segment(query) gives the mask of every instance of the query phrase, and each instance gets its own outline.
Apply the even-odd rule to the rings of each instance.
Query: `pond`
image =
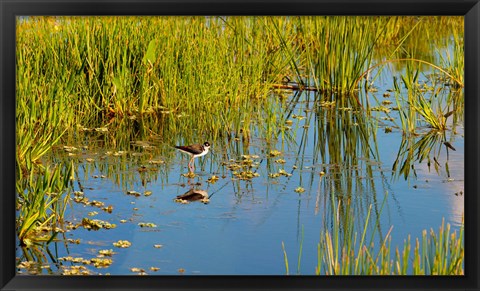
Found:
[[[167,139],[165,116],[173,114],[165,109],[164,116],[119,118],[89,126],[79,124],[47,154],[45,159],[52,164],[72,165],[69,196],[60,233],[44,248],[45,260],[39,265],[30,265],[25,249],[17,248],[19,274],[162,275],[243,275],[326,274],[322,253],[329,237],[338,237],[342,246],[352,243],[356,252],[360,241],[377,253],[383,245],[388,245],[393,260],[396,248],[401,252],[408,237],[413,247],[425,232],[437,231],[444,222],[458,233],[463,226],[464,202],[464,148],[463,103],[463,89],[453,86],[440,71],[428,66],[417,67],[415,77],[408,66],[397,64],[374,70],[367,76],[370,85],[352,95],[316,90],[296,90],[297,83],[292,81],[272,91],[268,99],[269,108],[259,113],[244,112],[244,121],[252,123],[251,132],[241,130],[221,135],[196,130],[194,120],[187,132]],[[437,130],[420,114],[411,119],[411,108],[423,106],[412,101],[412,96],[441,110],[446,130]],[[174,145],[186,145],[191,143],[211,143],[209,154],[196,158],[194,176],[189,176],[189,156],[175,149]],[[453,47],[437,51],[436,59],[452,54]],[[177,197],[196,193],[196,202]],[[406,135],[404,128],[413,126],[415,130]],[[207,116],[216,123],[221,116]]]
[[[78,165],[78,186],[64,219],[71,225],[81,224],[84,218],[101,220],[117,226],[111,229],[92,230],[81,227],[64,234],[66,238],[80,243],[55,242],[55,256],[65,265],[77,263],[60,260],[66,257],[90,259],[97,256],[100,250],[113,250],[112,263],[107,269],[91,269],[92,274],[107,273],[114,275],[143,273],[160,275],[183,274],[213,275],[246,274],[278,275],[286,273],[283,249],[288,257],[291,273],[314,274],[318,264],[317,247],[322,229],[331,227],[333,218],[331,196],[344,202],[354,216],[355,232],[362,233],[368,210],[372,205],[369,232],[381,238],[390,233],[392,246],[401,247],[408,236],[421,237],[422,231],[441,226],[443,218],[457,230],[462,223],[464,175],[463,126],[459,124],[448,138],[455,151],[440,143],[438,159],[438,172],[426,162],[412,161],[416,176],[409,174],[407,179],[392,168],[401,151],[402,132],[398,130],[384,131],[388,124],[378,124],[375,143],[358,145],[353,156],[344,149],[328,149],[332,144],[326,138],[343,138],[341,133],[328,133],[330,124],[324,125],[322,112],[331,112],[335,115],[341,115],[342,109],[322,107],[315,103],[315,92],[290,93],[289,100],[294,100],[295,105],[288,120],[290,139],[280,139],[267,148],[264,141],[253,135],[249,143],[233,137],[226,143],[212,143],[211,152],[195,160],[195,178],[185,177],[189,157],[156,140],[133,141],[129,147],[113,150],[101,147],[101,143],[89,133],[81,144],[59,146],[55,152],[60,157],[68,154]],[[176,198],[192,189],[205,191],[209,201],[179,202]],[[377,148],[376,155],[365,156],[359,146]],[[346,163],[332,164],[324,161],[335,160],[328,153],[339,154]],[[112,244],[120,240],[128,240],[132,245],[127,248],[116,247]],[[378,94],[388,91],[390,83],[378,87]],[[361,114],[343,110],[350,115]],[[444,170],[446,161],[450,171]],[[250,176],[240,173],[252,171]]]

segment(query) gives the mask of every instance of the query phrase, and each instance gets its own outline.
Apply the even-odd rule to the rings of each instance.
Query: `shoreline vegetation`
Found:
[[[318,120],[318,144],[327,145],[316,149],[325,164],[357,165],[360,157],[378,158],[375,135],[379,127],[378,111],[390,115],[391,109],[371,103],[371,94],[384,69],[401,72],[390,93],[400,118],[392,127],[403,136],[398,156],[392,169],[397,177],[409,178],[414,172],[412,162],[426,160],[437,168],[438,151],[434,151],[431,163],[432,148],[451,146],[448,136],[463,119],[463,88],[464,84],[463,17],[373,17],[30,17],[17,19],[16,152],[17,236],[25,261],[44,262],[50,255],[47,244],[65,239],[64,215],[76,187],[81,189],[76,161],[52,157],[52,153],[60,151],[70,154],[78,149],[61,145],[76,143],[82,137],[100,139],[105,147],[119,150],[128,147],[133,140],[157,140],[162,150],[168,144],[193,143],[192,137],[199,136],[224,146],[233,138],[248,146],[253,135],[265,141],[266,152],[272,152],[271,144],[280,139],[287,141],[295,139],[289,123],[297,99],[303,91],[311,91],[315,105],[312,112]],[[360,241],[351,218],[335,224],[333,232],[323,231],[318,247],[318,274],[397,274],[464,275],[463,222],[458,233],[443,223],[438,232],[425,230],[421,238],[414,241],[412,258],[410,237],[405,239],[404,249],[391,252],[388,234],[380,240],[384,242],[376,252],[366,242],[364,232]],[[430,72],[428,84],[418,82],[426,66]],[[332,197],[332,213],[338,213],[341,205]],[[286,274],[290,273],[287,253],[284,248]],[[364,230],[370,217],[369,209]]]

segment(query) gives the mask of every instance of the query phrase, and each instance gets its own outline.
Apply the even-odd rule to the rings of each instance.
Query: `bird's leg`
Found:
[[[194,158],[191,158],[191,159],[188,165],[189,167],[190,172],[194,173],[192,172],[194,172]]]

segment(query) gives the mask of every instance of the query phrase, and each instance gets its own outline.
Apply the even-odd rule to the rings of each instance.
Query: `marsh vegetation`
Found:
[[[19,273],[36,274],[375,274],[463,274],[463,142],[464,87],[463,17],[315,17],[30,17],[17,19],[16,131],[17,263]],[[187,158],[175,152],[173,146],[207,142],[212,145],[210,153],[196,160],[196,174],[186,175]]]

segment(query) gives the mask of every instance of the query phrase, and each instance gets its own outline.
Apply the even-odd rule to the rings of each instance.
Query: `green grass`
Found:
[[[362,84],[358,82],[367,70],[376,64],[377,53],[389,45],[391,50],[401,52],[414,50],[412,43],[430,43],[429,39],[416,40],[420,29],[432,29],[443,23],[444,31],[454,26],[458,35],[462,27],[455,18],[447,23],[432,17],[410,25],[411,18],[385,17],[55,17],[34,17],[19,22],[17,29],[18,42],[17,51],[17,99],[21,101],[18,107],[32,106],[28,126],[35,120],[57,123],[45,114],[52,104],[61,115],[63,128],[53,136],[54,141],[65,129],[70,129],[78,124],[89,127],[105,126],[112,118],[148,118],[161,116],[166,131],[177,133],[193,128],[198,132],[215,136],[232,133],[248,135],[255,126],[253,117],[243,112],[258,112],[267,105],[274,85],[281,83],[287,78],[302,85],[315,87],[319,90],[348,96],[357,91]],[[460,72],[462,68],[455,65],[460,54],[456,53],[449,63]],[[463,47],[460,36],[456,40],[455,52],[460,52]],[[417,57],[422,53],[411,52],[408,56]],[[266,124],[275,125],[275,120],[266,120]],[[385,44],[386,39],[400,40]],[[332,97],[328,94],[324,98],[330,102]],[[47,98],[49,103],[42,105]]]
[[[322,230],[317,248],[318,263],[315,270],[316,275],[464,275],[464,245],[463,241],[464,231],[463,223],[458,232],[451,230],[451,226],[443,221],[437,232],[432,229],[428,232],[424,230],[420,238],[415,239],[412,254],[412,244],[410,236],[404,240],[403,248],[396,247],[393,251],[391,244],[391,228],[381,241],[380,246],[376,247],[365,238],[370,221],[371,207],[365,220],[362,234],[353,231],[352,220],[345,228],[344,235],[340,234],[341,224],[338,214],[334,220],[332,231]],[[289,273],[289,265],[288,258],[283,241],[282,243],[286,272],[287,276]],[[340,209],[334,207],[334,212]]]
[[[35,167],[30,168],[27,176],[23,176],[22,171],[17,172],[18,177],[16,185],[18,198],[16,207],[17,209],[17,227],[18,238],[22,246],[29,246],[46,242],[51,242],[59,232],[60,227],[63,221],[63,215],[68,204],[69,184],[72,178],[73,164],[66,167],[59,165],[52,167],[46,167],[42,173],[35,173]]]
[[[306,81],[311,80],[318,89],[325,92],[329,92],[338,93],[342,95],[352,94],[357,88],[355,81],[370,65],[373,59],[374,48],[378,39],[385,31],[378,28],[383,27],[384,23],[389,21],[388,18],[380,18],[376,19],[367,17],[302,17],[298,19],[299,34],[298,38],[304,51],[305,56],[303,60],[307,77]]]
[[[229,140],[233,138],[241,139],[243,150],[248,147],[254,134],[263,140],[267,151],[279,139],[286,143],[293,143],[298,130],[293,133],[284,126],[296,105],[295,101],[287,102],[275,88],[295,84],[300,88],[307,86],[314,90],[310,96],[317,106],[306,113],[310,126],[317,126],[314,162],[343,165],[346,169],[359,163],[358,157],[378,158],[375,139],[376,124],[368,119],[368,105],[358,92],[368,87],[362,80],[374,66],[379,73],[388,60],[408,58],[430,63],[440,68],[455,90],[463,84],[463,17],[447,18],[375,17],[30,17],[17,23],[16,83],[17,191],[18,199],[17,232],[23,245],[52,241],[56,235],[54,228],[61,222],[67,195],[73,188],[69,181],[72,172],[76,172],[77,163],[53,165],[50,156],[53,147],[59,144],[79,144],[79,137],[102,141],[106,149],[125,150],[135,140],[152,140],[162,149],[169,145],[207,140],[224,147],[236,147]],[[451,110],[458,119],[462,115],[463,95],[448,94],[447,107],[440,108],[431,95],[418,95],[416,90],[417,62],[408,62],[402,81],[410,91],[404,101],[398,94],[402,128],[413,133],[416,129],[418,114],[434,127],[443,128],[442,118]],[[330,273],[340,271],[341,253],[336,235],[324,234],[324,251]],[[454,51],[443,54],[441,60],[433,60],[432,47],[446,48],[452,29],[454,33]],[[117,181],[129,181],[117,176],[118,168],[126,165],[99,164]],[[352,178],[359,173],[351,170],[345,173],[343,190],[353,190]],[[322,106],[330,101],[342,112]],[[144,161],[135,159],[130,174]],[[48,235],[37,235],[43,226],[49,228]],[[307,130],[299,131],[305,144],[308,137]],[[367,173],[372,174],[371,166],[365,166]],[[167,158],[169,152],[161,151]]]
[[[447,118],[453,115],[454,120],[453,124],[455,124],[459,117],[463,112],[463,100],[460,100],[458,91],[454,90],[444,90],[445,83],[435,75],[429,79],[427,83],[420,84],[419,80],[420,68],[413,70],[407,70],[407,72],[401,79],[404,89],[400,88],[399,82],[394,77],[394,85],[393,92],[399,114],[401,125],[400,127],[405,134],[419,135],[418,129],[428,127],[438,131],[447,131]]]

